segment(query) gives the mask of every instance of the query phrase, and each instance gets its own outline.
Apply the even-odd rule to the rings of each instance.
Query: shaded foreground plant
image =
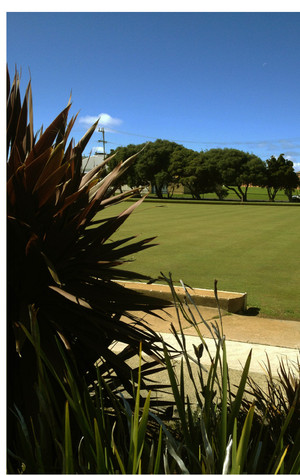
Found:
[[[38,370],[38,379],[35,389],[38,402],[37,418],[29,423],[24,418],[19,409],[15,407],[14,412],[17,428],[15,435],[8,452],[8,472],[13,473],[17,472],[34,473],[119,473],[137,473],[143,463],[151,472],[156,473],[161,459],[161,431],[157,444],[151,443],[146,433],[149,414],[150,391],[141,410],[140,406],[141,378],[141,347],[140,352],[138,380],[136,385],[133,379],[128,382],[132,385],[135,401],[133,410],[126,400],[111,390],[100,373],[99,368],[95,367],[93,372],[94,382],[89,386],[78,370],[76,363],[67,353],[61,341],[57,338],[56,343],[63,360],[64,370],[64,379],[60,377],[40,345],[39,325],[36,312],[32,311],[30,331],[22,327],[35,352]],[[61,393],[65,401],[64,407],[57,404],[57,392]],[[56,384],[58,390],[54,391],[53,380]]]
[[[159,361],[160,337],[140,320],[131,314],[131,310],[143,310],[148,312],[164,304],[157,299],[149,298],[123,287],[114,281],[143,277],[137,274],[119,269],[119,265],[128,259],[129,255],[152,246],[152,238],[131,243],[132,237],[114,241],[110,238],[142,200],[137,201],[120,214],[100,220],[98,212],[134,195],[137,190],[114,196],[114,183],[134,161],[134,155],[106,175],[106,160],[85,175],[82,169],[82,153],[97,125],[93,125],[75,147],[68,139],[76,117],[68,118],[70,103],[54,120],[47,129],[34,134],[31,86],[29,82],[22,104],[17,71],[12,84],[7,71],[7,312],[7,400],[9,409],[20,411],[27,422],[36,415],[37,399],[33,390],[37,377],[37,363],[34,351],[26,335],[31,325],[31,313],[35,311],[39,324],[40,346],[57,373],[62,379],[64,374],[64,362],[56,343],[58,337],[77,365],[79,373],[85,376],[87,383],[92,383],[94,364],[97,360],[99,374],[105,376],[112,389],[125,388],[132,395],[131,377],[136,379],[138,371],[131,368],[127,362],[129,358],[139,353],[139,343],[143,340],[143,351],[154,358],[147,366],[148,376]],[[113,341],[125,343],[125,349],[118,355],[110,348]],[[15,426],[9,416],[8,425],[8,440],[13,439]],[[143,376],[141,388],[148,384]],[[55,378],[53,384],[58,385]]]
[[[175,327],[171,323],[172,331],[182,352],[183,357],[180,368],[179,385],[166,347],[165,356],[170,380],[179,417],[180,434],[182,431],[182,459],[191,473],[299,473],[300,467],[299,387],[300,383],[299,360],[295,364],[281,360],[277,381],[273,378],[269,362],[266,377],[268,392],[264,393],[249,375],[251,356],[251,350],[241,374],[240,382],[235,391],[231,386],[226,353],[226,342],[223,333],[222,318],[219,306],[219,321],[209,325],[203,318],[185,285],[185,302],[181,301],[175,290],[171,278],[164,277],[171,289],[175,303],[180,332],[176,332]],[[194,344],[195,359],[188,352],[181,320],[185,320],[196,329],[200,343],[197,348]],[[185,392],[183,359],[194,390],[197,410],[190,401],[190,396]],[[206,324],[215,345],[215,355],[211,353],[196,321]],[[210,363],[207,369],[201,365],[201,357],[204,351],[208,352]],[[218,305],[217,289],[215,281],[215,296]],[[251,389],[245,388],[247,382]],[[191,362],[196,363],[193,368]]]
[[[266,388],[261,388],[252,377],[248,378],[249,389],[245,392],[256,401],[256,411],[253,423],[257,431],[262,422],[268,429],[268,444],[264,447],[266,452],[271,451],[277,452],[284,444],[289,454],[291,459],[298,459],[298,471],[300,468],[300,433],[299,427],[300,415],[300,363],[299,358],[293,362],[286,360],[282,358],[279,362],[279,367],[275,377],[272,372],[270,362],[267,355],[266,372]],[[284,465],[288,471],[291,470],[291,464],[288,463]],[[244,409],[247,410],[248,403],[244,400]],[[271,459],[267,468],[270,469],[272,461]]]
[[[132,386],[134,401],[133,408],[121,392],[112,391],[100,373],[99,369],[96,365],[93,372],[94,381],[89,386],[78,370],[75,359],[71,358],[60,339],[56,337],[56,344],[63,361],[64,375],[63,380],[59,375],[41,347],[37,314],[33,308],[30,314],[31,327],[29,331],[21,324],[25,334],[34,350],[38,369],[38,379],[35,387],[38,403],[37,417],[29,423],[25,420],[22,413],[15,407],[13,413],[17,428],[14,439],[8,449],[8,473],[168,473],[177,466],[186,471],[184,464],[177,455],[178,445],[163,422],[152,409],[151,390],[147,393],[146,397],[142,397],[142,344],[140,344],[137,383],[132,377],[129,382]],[[57,404],[58,392],[62,395],[65,402],[64,406]]]
[[[18,467],[18,471],[28,473],[229,473],[299,473],[300,466],[299,447],[299,427],[292,425],[293,415],[299,411],[298,386],[296,375],[286,371],[283,379],[277,383],[281,395],[286,389],[293,402],[284,415],[280,407],[274,408],[271,427],[267,419],[269,410],[261,410],[268,401],[257,394],[252,401],[248,401],[246,385],[249,381],[250,353],[247,359],[236,391],[231,387],[226,354],[226,342],[222,334],[222,322],[209,325],[211,336],[215,343],[215,354],[210,352],[197,324],[198,310],[191,302],[182,303],[177,296],[171,280],[168,280],[175,298],[179,323],[182,329],[182,319],[186,319],[197,329],[200,343],[195,349],[195,356],[190,356],[183,330],[178,334],[173,327],[173,332],[181,348],[185,366],[181,360],[178,382],[173,365],[173,356],[164,344],[164,355],[178,416],[177,420],[164,423],[153,410],[151,391],[142,397],[142,355],[140,346],[137,382],[131,379],[134,406],[129,404],[124,392],[112,392],[96,366],[93,372],[93,384],[88,384],[59,338],[55,339],[64,364],[64,378],[60,377],[41,347],[37,314],[33,308],[30,314],[31,326],[30,331],[22,327],[35,352],[39,376],[35,389],[39,405],[37,419],[27,424],[18,408],[14,410],[18,428],[8,456],[8,471],[13,472],[12,467]],[[194,387],[196,404],[191,401],[191,394],[186,393],[184,374],[186,370]],[[203,351],[208,351],[211,363],[206,367],[200,365]],[[64,406],[57,404],[58,391],[63,394]],[[186,297],[190,300],[190,294],[186,288]],[[58,387],[55,393],[53,381]],[[275,423],[279,429],[272,430]]]

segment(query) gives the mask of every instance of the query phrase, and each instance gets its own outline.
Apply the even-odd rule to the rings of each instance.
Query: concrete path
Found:
[[[271,368],[273,373],[276,374],[281,359],[287,360],[291,362],[296,362],[299,355],[299,350],[291,348],[286,348],[268,345],[270,346],[252,343],[246,343],[227,340],[226,343],[226,348],[228,367],[238,371],[242,371],[250,351],[252,351],[250,370],[251,373],[265,373],[265,365],[267,362],[267,354],[269,359]],[[200,341],[198,336],[186,336],[186,345],[188,353],[195,358],[194,348],[193,345],[198,346]],[[169,333],[162,333],[161,335],[165,342],[179,350],[179,346],[174,336]],[[210,353],[213,357],[216,353],[214,340],[213,339],[205,338]],[[201,363],[208,366],[210,363],[210,359],[208,353],[204,351],[201,359]]]
[[[276,373],[281,358],[296,362],[300,355],[300,321],[287,321],[264,318],[260,317],[231,314],[222,311],[223,332],[226,337],[226,343],[228,363],[229,368],[236,370],[241,370],[251,349],[252,355],[250,372],[263,373],[267,361],[266,354],[269,358],[272,370]],[[171,307],[166,311],[157,311],[161,318],[141,313],[135,313],[140,317],[152,328],[162,335],[163,339],[174,347],[178,346],[170,327],[172,322],[177,332],[180,328],[175,307]],[[220,324],[218,309],[200,306],[193,312],[200,330],[207,343],[209,349],[214,355],[214,342],[208,328],[202,321],[198,313],[199,312],[210,327],[212,322]],[[181,317],[181,323],[189,351],[194,357],[193,343],[197,346],[201,343],[194,327]],[[209,364],[209,356],[204,353],[201,359],[202,364]]]
[[[300,321],[285,321],[233,314],[229,314],[222,310],[223,331],[226,338],[226,349],[231,388],[239,386],[242,370],[251,349],[252,353],[249,375],[262,390],[268,391],[266,374],[267,356],[268,356],[273,377],[277,376],[280,361],[289,362],[289,368],[295,368],[295,375],[298,375],[298,366],[300,358]],[[161,318],[140,312],[134,313],[144,320],[149,326],[163,337],[164,341],[179,350],[179,346],[170,328],[172,322],[177,332],[180,327],[175,307],[170,307],[167,312],[163,311],[157,311]],[[207,327],[200,318],[199,311],[210,328],[212,323],[221,324],[217,308],[198,306],[193,312],[211,355],[215,356],[215,343]],[[192,325],[181,317],[181,322],[188,352],[195,361],[194,344],[197,348],[201,341]],[[189,376],[188,371],[184,371],[184,381],[186,394],[190,397],[191,402],[196,404],[196,398],[193,385]],[[166,369],[151,379],[159,383],[170,383]],[[208,353],[204,350],[200,363],[207,369],[211,366]],[[174,369],[179,381],[180,374],[180,358],[174,360]],[[153,396],[170,401],[170,395],[158,393],[154,391]],[[125,345],[119,343],[113,346],[115,352],[121,351]],[[191,361],[191,367],[193,372],[198,370],[197,364]],[[136,356],[133,360],[134,366],[138,365],[138,360]]]
[[[252,349],[252,362],[250,370],[256,372],[263,372],[264,365],[267,361],[266,353],[270,359],[272,370],[277,370],[281,358],[286,358],[295,362],[300,355],[300,314],[299,321],[278,320],[234,313],[229,313],[230,302],[236,300],[236,293],[220,292],[227,295],[228,304],[221,306],[223,333],[226,338],[229,369],[240,370],[245,362],[250,350]],[[173,304],[165,310],[157,310],[156,312],[161,318],[140,312],[134,313],[140,318],[144,320],[152,329],[161,334],[166,342],[170,342],[175,346],[175,340],[171,330],[171,323],[180,334],[180,326],[188,342],[188,346],[194,356],[193,344],[199,345],[200,341],[194,326],[188,320],[183,318],[180,311],[180,324],[179,322],[177,312]],[[191,308],[199,329],[211,351],[213,351],[214,345],[210,329],[213,324],[220,323],[220,317],[214,297],[214,303],[210,301],[209,306],[204,306],[202,301],[208,292],[213,293],[212,290],[194,289],[189,291],[196,306]],[[149,284],[134,282],[123,282],[122,285],[145,294],[161,298],[167,302],[173,302],[170,288],[166,285]],[[184,289],[180,287],[176,287],[177,296],[183,301]],[[239,294],[239,298],[246,299],[246,294]],[[244,309],[246,300],[243,300],[242,308]],[[207,356],[203,355],[203,360]]]

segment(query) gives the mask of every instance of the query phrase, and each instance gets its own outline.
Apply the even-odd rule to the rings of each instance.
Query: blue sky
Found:
[[[13,13],[7,13],[7,62],[12,77],[16,66],[22,73],[21,83],[24,91],[31,71],[35,130],[43,124],[45,128],[66,105],[72,92],[72,115],[79,113],[72,135],[77,143],[91,123],[102,113],[100,125],[106,129],[107,150],[131,143],[140,143],[157,138],[173,140],[195,150],[208,149],[214,147],[233,147],[255,153],[263,159],[282,153],[294,162],[296,170],[300,170],[300,13],[150,13]],[[98,145],[101,134],[95,133],[86,149],[87,154]]]

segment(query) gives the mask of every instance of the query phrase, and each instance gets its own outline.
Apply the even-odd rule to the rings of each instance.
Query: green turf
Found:
[[[218,280],[218,290],[248,292],[248,307],[260,307],[260,315],[278,318],[300,319],[300,299],[299,295],[300,281],[299,250],[300,222],[300,210],[298,206],[279,206],[228,205],[224,206],[209,204],[183,203],[154,203],[145,201],[122,226],[116,236],[121,237],[138,234],[140,238],[157,236],[158,246],[144,251],[134,256],[134,262],[126,264],[126,268],[157,277],[161,271],[166,274],[171,272],[174,280],[181,279],[194,287],[213,288],[214,279]],[[116,212],[125,208],[123,203],[112,209]]]
[[[249,187],[247,193],[247,201],[269,201],[268,193],[266,188],[256,187]],[[288,198],[284,191],[285,190],[279,190],[275,197],[275,202],[288,202]],[[240,201],[236,193],[232,190],[227,190],[228,194],[224,201],[231,201],[233,200]],[[205,200],[218,200],[217,194],[213,193],[207,193],[202,195],[201,194],[201,198]],[[190,199],[193,197],[189,194],[182,194],[176,193],[176,188],[173,197],[178,199],[182,198],[186,199]],[[298,195],[300,194],[300,190],[294,190],[292,194]],[[156,195],[150,195],[154,197]]]

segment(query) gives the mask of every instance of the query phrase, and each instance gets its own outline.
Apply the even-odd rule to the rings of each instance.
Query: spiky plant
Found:
[[[268,470],[272,469],[272,465],[282,454],[282,447],[286,447],[286,455],[283,468],[282,473],[299,473],[300,467],[300,430],[299,426],[300,416],[300,364],[299,357],[294,361],[281,358],[278,365],[277,374],[273,373],[268,355],[265,365],[266,379],[265,388],[261,388],[254,379],[249,376],[248,381],[249,389],[245,392],[249,395],[243,399],[243,409],[247,411],[251,403],[249,401],[255,401],[256,409],[254,420],[254,426],[256,426],[257,432],[261,431],[261,438],[265,440],[262,452],[257,462],[261,464],[260,471],[263,461],[272,453],[268,466]]]
[[[121,240],[111,240],[113,234],[142,200],[133,203],[121,214],[102,219],[100,211],[135,194],[136,190],[114,196],[114,183],[128,168],[135,158],[131,157],[108,174],[104,174],[106,161],[85,175],[82,170],[82,153],[98,123],[93,125],[76,146],[68,139],[76,117],[68,118],[70,102],[45,131],[34,134],[31,84],[29,83],[22,104],[20,92],[20,79],[17,71],[12,84],[7,70],[7,256],[7,296],[8,407],[15,405],[25,414],[32,414],[35,404],[32,394],[32,387],[36,378],[34,353],[22,328],[22,324],[30,331],[33,314],[37,315],[40,333],[40,346],[63,378],[63,364],[54,338],[59,337],[88,381],[89,371],[98,359],[101,375],[108,374],[110,383],[132,391],[131,379],[137,372],[128,365],[127,360],[139,352],[139,343],[143,341],[143,351],[157,359],[157,350],[160,339],[156,333],[132,315],[129,311],[138,310],[150,311],[160,306],[161,302],[125,288],[114,280],[138,278],[143,276],[119,269],[119,265],[131,254],[152,246],[152,238],[131,242],[134,236]],[[126,343],[126,348],[117,356],[109,346],[115,341]],[[145,366],[148,376],[155,365],[155,361]],[[126,322],[122,320],[123,315],[127,317]]]

